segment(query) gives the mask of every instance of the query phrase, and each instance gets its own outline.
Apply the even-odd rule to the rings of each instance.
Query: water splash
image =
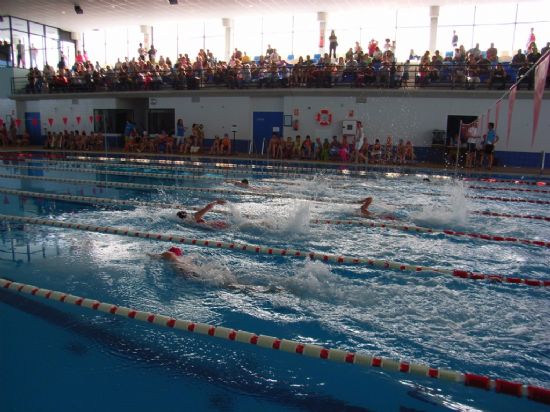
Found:
[[[339,288],[335,288],[335,284],[337,277],[331,271],[329,266],[321,262],[315,261],[308,261],[302,266],[295,267],[295,275],[286,281],[285,288],[295,295],[302,298],[314,298],[323,301],[331,301],[336,299],[340,300],[344,297]]]

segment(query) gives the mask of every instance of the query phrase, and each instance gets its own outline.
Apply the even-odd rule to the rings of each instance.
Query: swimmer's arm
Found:
[[[160,254],[153,254],[147,253],[148,256],[153,259],[162,259],[172,261],[178,261],[177,256],[176,256],[172,253],[168,252],[164,252]]]
[[[195,221],[200,222],[200,221],[206,213],[212,209],[216,204],[226,204],[225,200],[219,199],[214,202],[208,204],[203,208],[195,213],[194,216]]]

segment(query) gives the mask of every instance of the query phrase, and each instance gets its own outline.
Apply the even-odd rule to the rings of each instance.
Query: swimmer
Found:
[[[184,251],[178,247],[172,247],[159,255],[148,254],[152,258],[156,258],[170,262],[179,273],[183,275],[186,279],[207,280],[208,278],[205,274],[209,269],[196,262],[194,258],[190,256],[184,256]],[[281,287],[270,285],[271,286],[253,285],[247,285],[231,282],[230,279],[226,279],[227,280],[221,284],[223,288],[239,292],[274,293],[284,291]],[[228,274],[228,278],[232,278],[232,275]]]
[[[242,179],[241,181],[237,181],[227,180],[224,182],[232,184],[238,187],[245,188],[250,188],[249,182],[248,179]]]
[[[226,203],[226,201],[222,199],[219,199],[214,202],[208,204],[204,207],[198,211],[192,214],[185,211],[180,211],[176,213],[177,217],[186,223],[196,224],[208,227],[214,229],[224,229],[230,226],[226,221],[207,221],[203,219],[203,216],[209,211],[217,204],[222,205]]]
[[[360,210],[361,216],[368,218],[377,218],[389,220],[398,220],[397,218],[391,215],[379,215],[375,214],[368,210],[369,206],[371,205],[373,201],[373,197],[368,197],[358,202],[362,204]]]

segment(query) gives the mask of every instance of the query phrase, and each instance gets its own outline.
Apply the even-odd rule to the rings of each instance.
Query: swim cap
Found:
[[[176,247],[171,247],[168,251],[176,255],[177,256],[181,256],[183,255],[183,251],[180,248]]]

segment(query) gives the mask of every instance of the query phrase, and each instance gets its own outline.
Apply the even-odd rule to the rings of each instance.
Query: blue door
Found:
[[[284,117],[283,112],[253,112],[253,131],[254,153],[260,153],[262,149],[262,143],[265,142],[264,154],[267,150],[267,145],[271,136],[274,132],[274,128],[276,128],[278,136],[281,137],[283,132]]]
[[[25,112],[25,127],[30,135],[30,141],[31,145],[43,145],[43,140],[41,132],[40,112]]]

